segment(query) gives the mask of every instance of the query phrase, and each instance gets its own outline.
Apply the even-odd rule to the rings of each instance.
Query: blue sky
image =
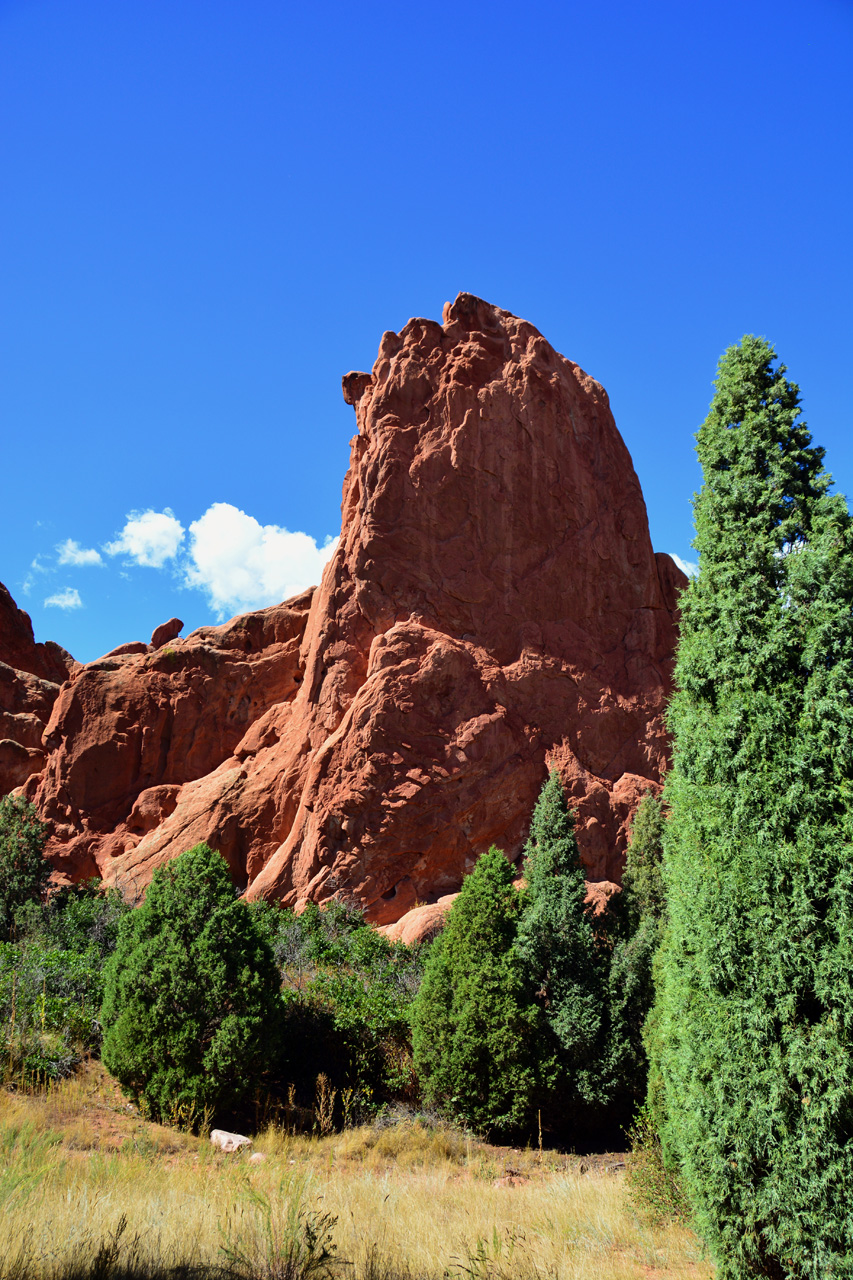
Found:
[[[175,0],[0,0],[0,578],[32,616],[38,639],[54,638],[86,661],[178,614],[191,629],[313,581],[340,523],[339,500],[355,418],[340,396],[340,375],[372,364],[382,332],[418,314],[439,318],[443,302],[466,289],[527,318],[557,347],[605,385],[644,489],[655,547],[691,559],[691,495],[699,481],[692,436],[706,412],[718,355],[746,331],[767,335],[801,387],[806,418],[843,492],[853,492],[849,397],[853,327],[851,188],[853,7],[848,0],[628,3],[295,3]]]

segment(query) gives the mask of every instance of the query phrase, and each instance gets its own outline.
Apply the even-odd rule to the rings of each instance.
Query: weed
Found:
[[[244,1212],[232,1211],[222,1231],[223,1241],[221,1250],[231,1274],[243,1280],[332,1280],[346,1264],[336,1257],[337,1249],[333,1234],[338,1219],[331,1214],[312,1209],[305,1204],[306,1184],[304,1179],[284,1177],[274,1197],[250,1187],[246,1189]]]
[[[626,1179],[629,1194],[639,1210],[653,1223],[661,1224],[666,1222],[689,1223],[692,1215],[678,1175],[665,1164],[659,1136],[646,1108],[642,1108],[630,1134],[632,1150],[627,1162]]]
[[[316,1094],[314,1111],[315,1117],[315,1126],[320,1135],[324,1137],[331,1133],[334,1126],[334,1113],[337,1091],[331,1087],[330,1081],[324,1073],[320,1073],[317,1078],[316,1085]]]

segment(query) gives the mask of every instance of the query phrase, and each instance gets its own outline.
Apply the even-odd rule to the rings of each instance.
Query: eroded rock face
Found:
[[[80,665],[56,643],[37,644],[34,639],[31,621],[28,614],[18,608],[5,586],[0,583],[0,796],[4,796],[43,769],[47,757],[42,742],[42,735],[61,685]]]
[[[315,594],[190,636],[158,652],[113,654],[79,673],[57,700],[48,728],[49,764],[27,787],[56,826],[50,856],[72,876],[95,867],[108,879],[147,883],[154,868],[203,838],[222,851],[247,893],[293,904],[343,894],[359,899],[377,924],[396,922],[413,906],[455,892],[481,852],[494,843],[516,858],[549,762],[557,766],[579,815],[579,843],[590,881],[619,880],[630,818],[644,789],[657,787],[667,750],[662,714],[669,685],[677,589],[686,581],[669,557],[652,553],[641,490],[603,389],[523,321],[465,293],[445,308],[443,324],[419,318],[383,338],[373,371],[346,375],[343,395],[355,408],[358,429],[344,486],[341,541]]]
[[[72,879],[98,874],[112,880],[112,859],[122,857],[127,884],[144,888],[151,876],[146,866],[132,857],[138,845],[178,809],[183,787],[214,773],[227,760],[240,769],[232,755],[248,732],[250,741],[275,740],[277,718],[264,722],[266,712],[285,713],[301,681],[300,645],[312,596],[310,591],[283,604],[235,619],[221,627],[202,628],[164,648],[149,652],[148,646],[129,644],[80,669],[56,700],[43,738],[50,754],[44,774],[29,779],[26,792],[53,827],[48,852],[59,874]],[[245,852],[238,824],[223,817],[216,840],[237,879],[245,878]],[[177,831],[178,853],[197,842]]]
[[[534,327],[469,295],[460,295],[439,323],[414,319],[398,334],[385,334],[371,375],[350,373],[344,380],[344,396],[355,405],[358,427],[344,493],[342,541],[322,580],[305,635],[306,674],[279,762],[291,779],[282,839],[250,886],[249,894],[297,900],[345,891],[364,901],[377,923],[397,919],[415,903],[452,890],[491,842],[517,856],[549,759],[558,767],[580,817],[580,846],[591,880],[619,879],[630,817],[644,789],[657,785],[666,757],[663,711],[675,638],[675,588],[684,581],[670,558],[652,553],[641,489],[600,385],[554,351]]]

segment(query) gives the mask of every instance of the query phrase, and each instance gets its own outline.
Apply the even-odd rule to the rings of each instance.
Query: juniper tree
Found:
[[[448,914],[445,928],[431,948],[413,1013],[414,1063],[427,1101],[444,1103],[458,1117],[480,1131],[511,1134],[528,1125],[536,1083],[537,1013],[528,996],[515,943],[521,901],[512,881],[512,870],[503,853],[494,847],[480,857]]]
[[[614,940],[609,973],[609,1017],[608,1062],[613,1103],[623,1124],[629,1124],[646,1095],[648,1067],[644,1036],[644,1028],[654,1000],[653,963],[661,939],[665,914],[665,895],[662,871],[663,808],[659,798],[648,791],[640,802],[633,822],[623,877],[620,927]]]
[[[104,1030],[102,1058],[106,1067],[133,1096],[144,1101],[154,1115],[168,1115],[177,1109],[197,1114],[204,1109],[232,1108],[257,1085],[265,1070],[274,1064],[280,1021],[279,976],[271,950],[247,904],[237,899],[224,859],[202,843],[155,872],[143,904],[122,919],[116,948],[107,964],[101,1020]]]
[[[681,632],[669,720],[675,751],[665,793],[671,813],[664,840],[669,921],[659,963],[652,1050],[660,1087],[656,1104],[666,1154],[681,1170],[700,1228],[718,1261],[718,1278],[849,1276],[853,1267],[853,1089],[851,1085],[853,1010],[853,854],[851,847],[851,784],[853,780],[853,536],[850,517],[800,416],[799,395],[765,340],[748,336],[720,361],[711,411],[696,437],[704,484],[694,503],[700,574],[681,595]]]
[[[549,1074],[560,1110],[576,1121],[581,1110],[600,1106],[609,1100],[602,1059],[606,1026],[607,956],[597,945],[591,917],[585,907],[586,884],[574,830],[574,818],[568,808],[559,775],[552,769],[534,808],[526,851],[525,871],[527,891],[518,932],[517,947],[531,991],[542,1010],[552,1043],[540,1049],[540,1072]]]

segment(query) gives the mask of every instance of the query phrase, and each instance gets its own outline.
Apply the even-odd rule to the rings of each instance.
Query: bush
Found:
[[[15,935],[17,912],[29,902],[38,899],[46,886],[51,868],[42,856],[47,837],[47,826],[39,820],[33,805],[19,796],[9,795],[0,800],[0,941],[7,941]]]
[[[101,1049],[100,1007],[103,1000],[103,964],[114,948],[120,919],[129,911],[116,891],[99,889],[94,881],[88,885],[72,886],[55,891],[45,903],[29,901],[16,910],[16,943],[0,944],[0,1009],[10,1029],[6,1074],[20,1074],[25,1081],[35,1076],[59,1077],[68,1073],[84,1054]]]
[[[660,1138],[651,1109],[647,1106],[641,1108],[629,1133],[631,1152],[627,1160],[626,1181],[631,1198],[637,1207],[655,1224],[670,1221],[689,1222],[691,1215],[681,1180],[674,1169],[664,1161]]]
[[[232,1108],[262,1082],[279,1049],[281,1010],[278,975],[272,953],[249,907],[237,898],[226,866],[219,854],[202,843],[155,872],[143,904],[122,920],[116,949],[106,967],[105,994],[101,1015],[104,1028],[103,1063],[133,1097],[144,1102],[154,1115],[169,1115],[179,1108],[189,1113]]]
[[[93,961],[104,962],[115,950],[120,922],[130,908],[117,890],[105,887],[100,881],[94,879],[87,882],[58,888],[43,902],[29,901],[16,914],[18,939],[37,940],[80,955],[92,952]]]
[[[100,1024],[98,1018],[102,987],[100,958],[90,952],[82,954],[60,948],[37,939],[14,943],[0,943],[0,1017],[7,1029],[4,1069],[7,1078],[21,1079],[26,1085],[39,1078],[59,1078],[68,1074],[85,1053],[97,1050],[100,1044]]]
[[[282,1055],[277,1070],[280,1091],[293,1084],[305,1107],[311,1104],[318,1075],[324,1075],[340,1100],[346,1097],[348,1117],[369,1114],[388,1102],[412,1099],[417,1089],[411,1054],[411,1005],[420,983],[423,964],[421,949],[392,943],[365,922],[361,909],[333,899],[321,909],[312,903],[299,915],[274,905],[253,902],[252,909],[275,956],[281,974],[285,1030]]]

